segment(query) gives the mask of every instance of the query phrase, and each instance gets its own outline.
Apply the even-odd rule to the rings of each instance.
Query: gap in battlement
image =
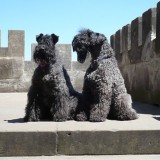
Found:
[[[0,41],[1,42],[0,47],[8,47],[8,30],[4,30],[2,31],[1,29],[1,33],[0,34],[1,34]]]
[[[76,52],[71,51],[71,61],[77,61],[77,56]]]

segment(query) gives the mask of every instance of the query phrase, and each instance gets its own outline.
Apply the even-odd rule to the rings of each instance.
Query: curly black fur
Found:
[[[35,70],[32,79],[32,83],[30,88],[28,92],[28,102],[26,108],[26,113],[23,121],[45,121],[43,120],[52,121],[63,121],[67,120],[74,119],[76,107],[77,107],[79,94],[74,89],[70,81],[69,75],[64,67],[61,62],[58,52],[55,48],[55,44],[58,42],[58,38],[55,34],[47,35],[40,34],[36,38],[38,44],[35,48],[33,57],[38,66]]]
[[[72,42],[73,50],[77,52],[77,59],[81,64],[85,61],[87,54],[91,53],[91,63],[85,74],[84,78],[84,82],[82,94],[82,103],[78,110],[77,120],[83,121],[88,120],[98,122],[103,121],[107,118],[119,120],[132,120],[138,118],[136,111],[132,107],[132,103],[131,96],[127,92],[125,87],[124,80],[118,67],[114,52],[107,41],[107,39],[104,34],[97,33],[87,29],[85,30],[81,30],[80,33],[75,36]]]

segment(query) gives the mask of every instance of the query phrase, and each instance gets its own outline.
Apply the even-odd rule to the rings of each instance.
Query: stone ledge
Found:
[[[24,111],[27,100],[27,93],[0,93],[0,156],[39,156],[43,155],[48,156],[59,155],[105,155],[109,154],[113,155],[122,154],[122,155],[129,154],[160,154],[160,108],[158,107],[140,103],[134,103],[134,107],[137,111],[139,115],[139,119],[131,121],[123,121],[107,120],[104,122],[97,123],[87,122],[78,122],[74,121],[60,122],[31,122],[23,123]]]

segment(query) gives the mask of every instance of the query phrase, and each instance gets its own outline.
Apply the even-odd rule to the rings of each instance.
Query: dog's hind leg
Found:
[[[110,102],[106,100],[103,100],[105,101],[99,103],[93,104],[91,104],[90,109],[91,107],[89,121],[94,122],[101,122],[105,121],[108,115],[110,108]]]
[[[40,121],[40,108],[35,99],[32,104],[28,103],[26,108],[25,111],[25,115],[24,120],[25,122]]]
[[[138,116],[136,112],[132,107],[132,103],[131,96],[129,94],[125,93],[121,94],[117,97],[114,100],[114,104],[111,108],[110,117],[111,119],[122,120],[122,121],[125,120],[133,120],[138,118]]]

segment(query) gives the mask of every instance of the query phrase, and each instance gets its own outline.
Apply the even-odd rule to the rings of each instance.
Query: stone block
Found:
[[[139,30],[140,27],[139,26],[140,23],[141,25],[142,19],[143,18],[139,17],[137,18],[131,22],[131,50],[129,52],[128,56],[131,64],[137,63],[141,62],[141,55],[142,49],[141,45],[140,48],[138,42],[139,40],[139,36],[140,38],[139,33],[140,33]]]
[[[37,45],[37,43],[32,43],[31,46],[31,61],[34,61],[33,56],[35,48]]]
[[[75,132],[69,131],[59,131],[58,134],[58,152],[59,154],[72,155],[96,155],[117,154],[122,155],[127,154],[153,154],[160,153],[160,144],[158,140],[157,142],[157,135],[159,138],[159,131],[154,130],[152,131],[118,131],[114,132],[110,131],[104,131],[106,130],[102,131],[73,131]]]
[[[131,63],[130,62],[128,58],[128,47],[130,46],[128,46],[131,40],[129,36],[129,29],[130,25],[127,25],[123,27],[122,30],[122,48],[121,46],[122,50],[122,55],[123,53],[122,61],[122,65],[126,65]]]
[[[143,13],[142,18],[142,43],[144,46],[147,37],[149,33],[150,35],[152,40],[155,39],[156,35],[156,8],[152,8],[147,11]]]
[[[111,35],[110,40],[110,44],[114,51],[115,49],[115,35]]]
[[[0,48],[1,46],[1,29],[0,31]]]
[[[131,24],[129,24],[128,27],[128,50],[131,50]]]
[[[74,71],[86,71],[86,70],[89,66],[89,64],[85,62],[82,64],[76,61],[72,61],[72,68],[71,66],[73,72]]]
[[[157,15],[156,22],[156,52],[160,54],[160,2],[158,2],[157,5],[157,14],[156,17]]]
[[[71,44],[58,44],[56,45],[58,52],[59,50],[60,57],[61,55],[62,63],[64,64],[65,68],[71,70]]]
[[[75,88],[75,90],[79,91],[77,92],[82,92],[83,85],[85,72],[83,71],[70,71],[68,72],[72,83],[74,88]]]
[[[24,33],[25,35],[24,31],[20,30],[9,30],[8,33],[8,55],[6,56],[13,57],[24,57]]]
[[[121,32],[123,31],[119,30],[118,30],[115,35],[115,55],[117,60],[120,65],[122,61],[122,55],[123,57],[121,50]]]
[[[24,59],[22,58],[17,58],[19,57],[13,58],[9,58],[1,57],[0,60],[0,77],[1,81],[3,79],[17,79],[21,78],[22,74],[23,76],[24,64]]]
[[[0,156],[34,156],[49,155],[47,156],[55,155],[56,153],[56,133],[54,132],[4,132],[0,132],[0,140],[1,138],[0,145]]]
[[[6,47],[2,47],[4,48],[0,48],[0,57],[6,57],[8,53],[8,48]]]

